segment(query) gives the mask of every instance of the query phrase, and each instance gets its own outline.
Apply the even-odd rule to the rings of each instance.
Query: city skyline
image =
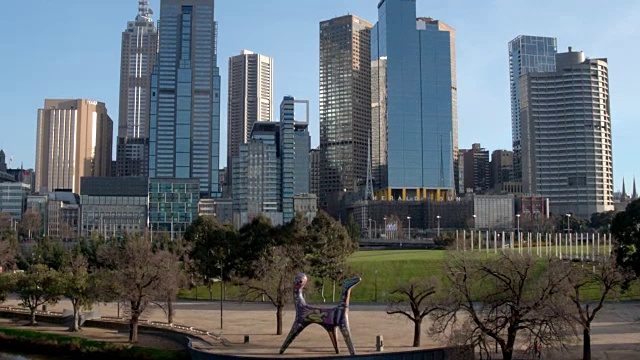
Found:
[[[640,75],[630,63],[633,57],[622,51],[626,39],[632,39],[640,30],[631,20],[640,12],[640,6],[612,4],[600,18],[601,28],[587,28],[576,25],[590,16],[587,6],[575,6],[577,2],[557,4],[555,13],[544,13],[545,6],[490,4],[482,4],[483,17],[477,17],[478,5],[460,6],[463,2],[434,3],[418,0],[418,14],[439,19],[456,29],[457,45],[460,143],[480,142],[490,150],[511,149],[507,43],[521,34],[557,37],[559,50],[571,45],[584,51],[591,56],[608,58],[610,63],[615,190],[621,190],[622,178],[631,179],[640,169],[633,157],[633,134],[638,132],[640,125],[634,123],[632,84]],[[43,98],[95,98],[105,102],[108,109],[117,109],[121,25],[135,15],[137,1],[120,0],[102,4],[88,4],[79,1],[69,0],[65,9],[71,17],[78,15],[79,23],[67,24],[54,16],[62,8],[45,4],[29,14],[30,21],[46,21],[54,29],[47,33],[23,31],[12,38],[9,57],[0,61],[4,69],[9,69],[7,82],[13,86],[5,88],[0,99],[0,121],[4,124],[18,124],[10,136],[0,136],[0,145],[9,156],[14,155],[15,163],[33,167],[35,160],[35,126],[34,115]],[[318,142],[318,35],[318,22],[337,16],[352,13],[368,21],[376,20],[376,2],[355,5],[340,1],[330,1],[326,4],[310,4],[303,9],[287,9],[288,0],[269,3],[247,1],[219,2],[215,6],[220,30],[219,56],[224,59],[245,48],[271,55],[276,62],[274,98],[289,94],[311,99],[311,131],[314,148]],[[274,16],[286,16],[286,21],[264,22],[260,33],[243,25],[255,18]],[[79,71],[100,70],[97,74],[75,85],[63,75],[74,69]],[[8,4],[8,11],[17,15],[0,26],[2,30],[8,31],[21,21],[25,21],[23,13],[14,4]],[[49,61],[43,62],[41,56],[33,56],[34,60],[25,59],[33,50],[24,46],[34,42],[43,46],[37,50],[51,55]],[[226,156],[226,113],[222,111],[221,147],[222,167]],[[54,40],[66,36],[76,37],[79,43],[68,52]],[[90,18],[88,23],[79,15],[87,12],[100,13],[105,22],[96,28]],[[226,103],[226,65],[220,60],[223,89],[222,108]],[[288,35],[295,46],[279,45],[280,36]],[[524,10],[530,13],[535,21],[514,16]],[[158,14],[160,1],[151,1],[151,6]],[[483,23],[493,23],[491,30],[481,28]],[[31,75],[18,81],[16,75],[26,73]],[[247,4],[255,5],[250,12],[244,13]]]

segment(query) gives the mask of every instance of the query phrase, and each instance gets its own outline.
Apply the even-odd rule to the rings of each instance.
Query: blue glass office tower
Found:
[[[158,57],[151,81],[149,177],[153,178],[198,179],[200,183],[200,194],[201,198],[220,197],[218,172],[219,164],[220,114],[220,77],[217,65],[217,25],[214,19],[214,0],[162,0],[159,26],[160,42]]]
[[[519,89],[520,77],[527,74],[537,72],[554,72],[556,69],[556,62],[557,42],[556,38],[524,35],[521,35],[509,42],[510,84],[511,102],[512,136],[514,156],[514,181],[522,182],[521,127],[519,101]]]
[[[454,195],[454,156],[457,152],[457,94],[455,72],[455,34],[453,29],[438,21],[428,18],[416,18],[416,0],[381,0],[378,5],[379,18],[371,33],[372,80],[372,97],[372,106],[377,106],[385,111],[373,111],[372,129],[386,129],[386,136],[379,136],[380,141],[372,145],[374,154],[383,154],[379,162],[379,169],[373,169],[374,173],[379,174],[377,199],[414,200],[430,199],[438,201],[453,199]],[[376,66],[385,66],[377,70]]]

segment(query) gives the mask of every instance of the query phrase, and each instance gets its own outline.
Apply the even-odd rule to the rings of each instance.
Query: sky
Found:
[[[470,148],[472,143],[480,143],[489,150],[511,149],[508,42],[520,34],[551,36],[558,38],[558,50],[563,52],[570,46],[592,58],[608,58],[609,64],[615,190],[621,189],[622,177],[626,178],[628,191],[634,174],[640,175],[640,167],[634,142],[640,132],[639,112],[637,108],[639,100],[640,68],[637,64],[640,50],[636,45],[640,36],[640,2],[628,0],[608,2],[605,7],[600,0],[417,0],[417,16],[437,18],[456,29],[459,142],[461,148]],[[3,19],[0,23],[0,116],[0,147],[14,160],[13,165],[27,168],[35,166],[37,109],[43,106],[45,98],[83,98],[105,102],[114,123],[114,142],[118,118],[119,78],[121,33],[137,13],[137,0],[33,0],[28,1],[3,1]],[[221,134],[221,167],[225,166],[226,152],[228,58],[248,49],[274,58],[274,101],[278,110],[282,96],[291,95],[298,99],[310,100],[312,146],[318,145],[319,49],[319,21],[351,13],[375,24],[378,0],[217,0],[214,16],[219,23],[218,60],[222,77]],[[151,0],[155,20],[159,18],[160,0]]]

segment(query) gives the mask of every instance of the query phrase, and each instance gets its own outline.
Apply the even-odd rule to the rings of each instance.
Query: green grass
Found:
[[[135,359],[158,360],[176,360],[189,358],[189,354],[184,351],[174,351],[110,343],[81,338],[48,333],[36,331],[4,327],[0,327],[0,343],[17,350],[29,352],[49,353],[54,352],[60,352],[64,354],[71,353],[89,355],[102,358],[116,358]]]
[[[444,264],[446,251],[442,250],[376,250],[372,251],[361,251],[354,254],[349,263],[357,275],[363,278],[362,282],[352,291],[352,302],[384,302],[387,295],[399,283],[413,279],[425,279],[435,276],[441,279],[444,277]],[[640,283],[636,281],[632,284],[631,288],[620,296],[620,300],[640,300]],[[599,299],[600,291],[596,286],[585,290],[583,296],[586,301],[593,301]],[[237,300],[238,288],[229,285],[226,300]],[[207,287],[201,286],[198,290],[198,299],[209,299],[209,293]],[[317,287],[314,292],[307,295],[309,301],[313,302],[322,301]],[[182,298],[195,299],[195,289],[185,291],[181,291],[179,295]],[[332,293],[332,284],[328,282],[325,286],[325,296],[330,302]],[[220,299],[220,284],[214,284],[213,291],[213,299]],[[550,247],[549,252],[555,256],[555,247]],[[543,259],[547,251],[543,246],[542,251]],[[566,250],[563,246],[563,258],[566,258]],[[494,249],[490,248],[489,255],[494,254]],[[486,253],[484,245],[480,253]],[[534,247],[531,252],[535,256],[536,252]],[[521,252],[525,253],[527,250],[524,246]],[[514,251],[518,251],[517,247]]]

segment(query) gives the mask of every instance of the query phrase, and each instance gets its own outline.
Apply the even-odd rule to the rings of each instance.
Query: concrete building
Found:
[[[252,131],[250,141],[240,146],[240,155],[233,158],[232,176],[234,224],[239,227],[261,214],[270,217],[275,225],[289,222],[294,217],[294,195],[309,193],[309,161],[310,139],[308,131],[308,101],[300,100],[288,96],[283,99],[280,110],[281,122],[256,122]],[[302,103],[307,106],[306,121],[296,121],[294,107],[295,103]]]
[[[273,92],[273,59],[267,56],[254,53],[248,50],[242,50],[240,55],[229,57],[228,124],[227,137],[228,157],[231,158],[239,155],[239,146],[247,142],[250,138],[251,131],[256,121],[272,121],[274,115]]]
[[[199,216],[209,216],[213,217],[220,223],[232,223],[233,219],[233,204],[231,199],[222,198],[224,199],[200,199],[198,206],[198,212]]]
[[[293,200],[295,213],[302,213],[305,217],[309,223],[315,218],[318,211],[317,200],[317,196],[314,194],[295,194]]]
[[[586,59],[584,52],[574,52],[570,47],[568,52],[557,54],[555,72],[532,72],[519,78],[519,94],[523,179],[523,189],[525,193],[542,195],[549,198],[552,214],[570,214],[587,219],[594,213],[614,210],[613,193],[612,147],[608,69],[607,59]]]
[[[161,0],[159,28],[160,33],[158,59],[151,78],[150,135],[149,177],[167,179],[196,179],[200,181],[199,189],[201,198],[220,198],[219,180],[220,122],[220,77],[217,62],[217,24],[214,20],[214,0]]]
[[[48,208],[48,195],[29,195],[27,198],[27,207],[26,212],[32,212],[40,215],[40,230],[35,233],[31,233],[32,237],[43,237],[47,232],[47,228],[48,220],[47,216]]]
[[[339,213],[341,200],[345,193],[357,193],[364,186],[367,173],[368,141],[371,131],[371,72],[370,49],[371,24],[355,15],[348,15],[320,22],[320,98],[319,102],[320,130],[320,189],[319,193],[321,207],[335,216]]]
[[[36,157],[36,187],[38,192],[42,194],[51,192],[57,189],[69,189],[76,194],[80,192],[80,181],[81,177],[106,176],[111,175],[113,132],[113,122],[109,116],[104,103],[90,100],[79,99],[75,100],[57,100],[47,99],[43,108],[38,110]]]
[[[142,234],[146,232],[147,224],[148,179],[144,177],[111,177],[107,178],[83,178],[80,197],[81,213],[81,233],[82,237],[101,236],[106,238],[113,237],[120,237],[126,234]]]
[[[505,190],[502,184],[508,184],[514,180],[513,157],[513,151],[505,150],[496,150],[492,152],[491,157],[490,169],[491,173],[490,189],[494,192],[501,192]]]
[[[172,240],[181,237],[189,225],[198,218],[199,210],[199,204],[201,191],[199,186],[201,182],[197,179],[169,179],[149,178],[148,201],[148,211],[149,217],[148,224],[152,233],[163,233],[168,235]]]
[[[122,32],[121,51],[119,114],[117,146],[116,176],[148,176],[149,136],[149,128],[148,123],[150,106],[151,84],[151,74],[156,61],[158,42],[158,31],[151,16],[153,12],[148,6],[150,1],[139,0],[138,13],[134,21],[127,22],[127,28]]]
[[[378,5],[379,20],[371,32],[371,59],[374,65],[384,69],[372,69],[372,74],[378,74],[378,78],[372,78],[372,88],[378,88],[372,94],[371,104],[380,108],[375,114],[386,118],[371,121],[374,127],[386,127],[386,144],[373,142],[373,157],[387,155],[376,164],[383,171],[373,169],[374,173],[382,174],[377,186],[376,199],[433,199],[438,201],[451,200],[455,195],[455,168],[457,149],[457,98],[455,52],[455,30],[440,21],[429,18],[416,18],[416,1],[381,0]],[[382,88],[386,88],[386,99],[379,96]]]
[[[320,191],[320,148],[311,149],[309,153],[309,192],[319,197]]]
[[[489,151],[481,147],[477,142],[476,144],[472,144],[472,148],[463,151],[463,166],[464,170],[463,175],[465,192],[480,193],[478,194],[484,193],[489,190],[490,184],[490,170]]]
[[[532,72],[553,72],[556,68],[556,60],[557,42],[556,38],[548,37],[521,35],[509,42],[508,46],[509,50],[511,109],[512,131],[512,136],[514,156],[514,176],[513,181],[520,182],[522,178],[521,149],[521,124],[519,103],[520,93],[520,77]]]
[[[26,209],[27,202],[27,198],[31,191],[29,185],[27,184],[16,182],[0,182],[0,212],[9,214],[15,222],[22,220],[22,216]]]
[[[64,241],[70,241],[78,239],[80,235],[80,226],[81,222],[80,211],[80,202],[79,195],[75,194],[70,191],[56,191],[48,194],[47,205],[47,228],[46,235],[51,238],[58,238]]]

